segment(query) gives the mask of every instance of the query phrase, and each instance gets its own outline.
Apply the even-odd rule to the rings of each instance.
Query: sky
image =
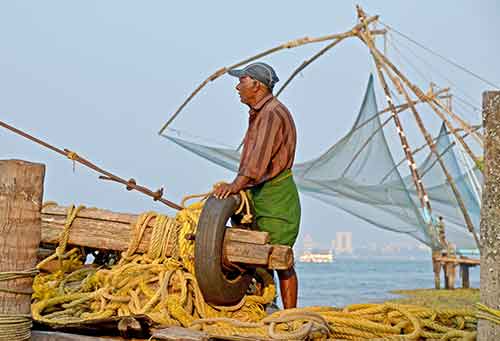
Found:
[[[499,54],[500,4],[496,1],[357,1],[254,1],[250,3],[231,1],[25,1],[5,1],[0,1],[0,119],[61,148],[69,148],[107,170],[127,179],[133,177],[140,184],[155,189],[164,186],[166,198],[179,203],[184,195],[207,192],[215,182],[233,180],[233,174],[179,148],[156,134],[161,126],[199,83],[218,69],[285,42],[305,36],[314,37],[347,31],[356,24],[355,4],[359,3],[368,13],[380,15],[381,21],[496,84],[500,84]],[[293,113],[298,131],[297,161],[310,160],[339,140],[351,127],[358,111],[369,75],[374,69],[368,50],[355,38],[342,43],[304,71],[280,98]],[[47,164],[44,200],[54,200],[61,204],[81,204],[125,212],[160,211],[173,216],[174,211],[137,192],[127,192],[121,185],[98,180],[97,174],[64,158],[5,130],[0,130],[0,159],[20,159]],[[240,103],[235,90],[236,80],[227,75],[205,87],[171,127],[233,146],[239,145],[247,124],[247,108]],[[406,75],[425,90],[431,80],[443,87],[450,85],[462,100],[457,99],[456,107],[470,123],[480,124],[481,93],[492,87],[429,54],[396,35],[390,35],[387,54],[401,65]],[[371,243],[409,243],[408,237],[378,229],[335,208],[302,196],[303,215],[299,240],[307,233],[322,247],[327,247],[337,231],[352,231],[354,247]],[[262,59],[273,65],[282,81],[305,59],[322,46],[313,44],[302,48],[287,50]],[[408,120],[407,127],[414,146],[419,145],[417,127]],[[439,123],[430,113],[426,119],[432,131],[437,132]],[[395,154],[402,148],[394,143]]]

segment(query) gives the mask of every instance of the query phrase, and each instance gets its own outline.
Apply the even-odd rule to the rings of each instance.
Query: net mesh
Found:
[[[371,224],[380,228],[409,235],[433,248],[439,247],[435,225],[435,217],[442,216],[445,220],[447,240],[456,245],[458,249],[476,249],[475,243],[467,228],[462,214],[458,207],[457,200],[450,187],[435,155],[429,152],[420,164],[418,169],[431,202],[433,217],[429,217],[421,208],[411,175],[402,175],[401,171],[407,163],[396,163],[384,133],[384,127],[378,111],[372,77],[370,77],[361,108],[353,126],[347,134],[319,157],[293,166],[294,178],[301,193],[318,199],[345,211]],[[475,192],[473,180],[482,184],[482,173],[476,168],[465,171],[460,165],[456,156],[457,144],[453,142],[443,124],[436,141],[436,147],[447,169],[454,180],[476,229],[478,232],[480,205],[479,196]],[[236,149],[228,147],[194,141],[175,130],[167,130],[162,136],[174,142],[180,146],[200,156],[234,172],[238,170],[240,155]]]

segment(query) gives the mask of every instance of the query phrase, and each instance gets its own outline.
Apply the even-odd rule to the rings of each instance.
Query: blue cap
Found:
[[[228,74],[235,77],[239,77],[248,76],[253,79],[257,80],[265,85],[271,90],[275,87],[274,86],[279,80],[273,68],[269,65],[265,63],[261,62],[257,62],[249,65],[242,69],[232,69],[228,71]]]

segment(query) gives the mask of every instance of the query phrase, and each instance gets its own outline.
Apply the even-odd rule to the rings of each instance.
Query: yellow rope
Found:
[[[6,340],[17,341],[30,339],[32,322],[31,315],[15,314],[0,314],[0,340]],[[24,278],[33,277],[38,274],[38,270],[34,269],[29,270],[0,272],[0,282],[4,282]],[[0,292],[3,292],[11,294],[27,295],[31,295],[33,291],[24,291],[13,289],[0,287]]]
[[[463,309],[432,309],[414,305],[382,304],[359,304],[348,306],[341,310],[333,307],[309,307],[285,310],[266,316],[265,307],[274,300],[276,289],[272,277],[264,270],[257,270],[264,283],[262,295],[246,295],[238,304],[228,307],[213,306],[206,302],[197,283],[194,271],[194,241],[185,236],[195,233],[198,220],[207,194],[202,195],[186,197],[182,204],[195,197],[203,199],[190,205],[171,218],[152,212],[141,214],[133,225],[131,240],[128,247],[117,264],[109,268],[95,269],[82,268],[81,255],[76,251],[64,253],[68,238],[71,224],[78,212],[73,207],[68,213],[64,232],[61,236],[61,242],[54,256],[61,258],[61,266],[56,272],[37,275],[33,286],[34,290],[32,312],[34,319],[52,325],[60,325],[116,316],[131,316],[144,313],[159,325],[168,326],[176,325],[204,331],[213,337],[246,337],[264,340],[323,340],[332,339],[355,340],[453,340],[461,338],[466,340],[474,338],[477,321],[476,311]],[[145,254],[137,253],[147,228],[151,228],[151,240]],[[243,193],[239,211],[250,214],[250,207],[248,198]],[[499,318],[495,313],[488,313],[491,319]]]
[[[32,321],[30,315],[16,315],[0,314],[0,340],[21,341],[29,340],[31,337],[31,333]]]
[[[500,310],[497,310],[489,307],[481,303],[477,303],[476,305],[479,311],[476,315],[478,318],[482,319],[487,320],[498,325],[500,325]]]

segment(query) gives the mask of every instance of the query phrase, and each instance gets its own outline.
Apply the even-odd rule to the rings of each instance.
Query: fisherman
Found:
[[[438,219],[437,227],[439,239],[440,244],[441,244],[443,254],[448,252],[448,247],[449,247],[448,243],[446,239],[445,228],[444,220],[442,216],[439,216]]]
[[[224,183],[215,187],[214,194],[216,198],[223,199],[242,190],[247,190],[252,206],[255,221],[259,229],[269,233],[271,243],[284,245],[293,246],[298,234],[301,210],[297,188],[292,175],[291,168],[294,161],[296,145],[296,131],[293,119],[289,111],[272,93],[274,86],[279,80],[273,68],[266,63],[258,62],[249,65],[242,69],[233,69],[228,72],[231,76],[238,77],[239,81],[236,87],[240,97],[240,101],[249,107],[249,123],[244,139],[238,174],[232,183],[228,184]],[[289,269],[278,271],[282,301],[285,309],[296,307],[298,282],[293,265]]]

